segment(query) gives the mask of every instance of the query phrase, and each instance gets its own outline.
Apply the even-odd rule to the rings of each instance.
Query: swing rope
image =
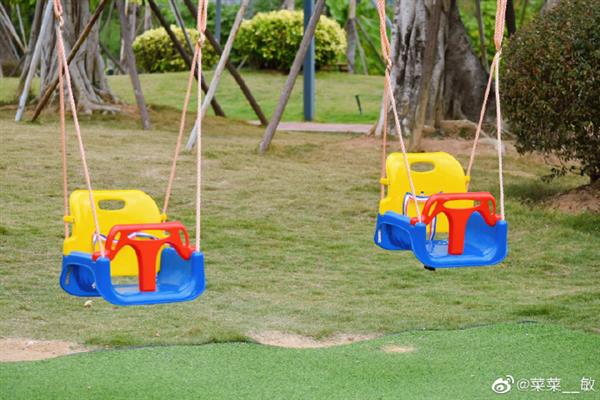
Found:
[[[478,142],[487,108],[489,96],[491,90],[492,80],[494,80],[494,85],[496,109],[497,150],[498,157],[499,171],[500,201],[500,216],[503,221],[505,218],[505,209],[503,169],[502,140],[502,121],[499,76],[499,67],[502,50],[502,43],[504,35],[505,25],[505,16],[507,0],[498,0],[497,5],[494,36],[494,42],[496,50],[490,69],[490,73],[485,92],[482,106],[473,144],[466,173],[468,178],[467,189],[468,190]]]
[[[185,127],[186,120],[196,69],[198,72],[198,80],[202,75],[202,50],[205,40],[205,32],[207,24],[207,11],[208,5],[207,0],[198,0],[197,29],[200,36],[196,43],[190,70],[185,97],[180,120],[179,131],[174,156],[168,181],[162,213],[165,219],[172,191],[173,183],[175,178],[177,162],[181,148]],[[197,128],[196,179],[196,227],[195,250],[200,252],[201,228],[201,192],[202,170],[201,158],[202,148],[202,123],[201,119],[202,93],[200,82],[198,82],[197,99],[197,107],[196,124]]]
[[[499,169],[500,203],[500,219],[505,220],[505,209],[502,146],[502,121],[500,99],[499,69],[505,25],[505,16],[507,0],[497,0],[494,40],[496,51],[490,69],[490,73],[485,92],[482,106],[466,174],[468,178],[467,189],[470,182],[471,173],[477,146],[479,140],[491,90],[492,81],[494,81],[496,108],[497,148]],[[383,120],[382,143],[381,172],[382,181],[386,178],[387,128],[387,115],[390,104],[404,159],[409,183],[416,209],[419,223],[421,219],[421,215],[412,178],[408,159],[391,84],[390,72],[392,64],[390,53],[390,44],[387,36],[386,21],[385,0],[377,0],[377,7],[379,18],[381,47],[383,56],[386,63],[383,103]],[[381,199],[385,198],[385,186],[382,182],[380,192]]]
[[[198,4],[197,25],[197,30],[199,33],[199,38],[196,45],[198,53],[197,64],[198,72],[197,99],[197,113],[196,117],[197,133],[197,145],[196,162],[197,166],[196,183],[196,237],[195,246],[196,252],[200,252],[201,226],[200,222],[201,214],[201,192],[202,170],[201,160],[202,146],[202,117],[201,113],[202,103],[202,90],[200,82],[202,74],[202,50],[205,40],[205,32],[207,24],[207,18],[208,0],[199,0]]]
[[[63,17],[63,9],[60,0],[53,0],[53,6],[55,17],[58,23],[56,28],[59,83],[60,115],[63,177],[63,186],[65,222],[65,236],[69,237],[69,227],[66,219],[69,214],[68,199],[67,161],[66,146],[65,100],[64,85],[68,88],[68,99],[78,143],[80,155],[82,163],[85,180],[89,195],[89,199],[95,227],[95,237],[100,238],[100,227],[94,198],[92,188],[91,179],[88,166],[74,97],[72,83],[64,48],[63,35],[64,22]],[[99,245],[101,257],[105,257],[105,248],[101,241]]]
[[[410,166],[404,141],[402,129],[393,92],[390,74],[392,64],[390,43],[387,34],[386,19],[385,0],[377,0],[377,7],[379,18],[380,40],[383,58],[386,64],[384,85],[383,106],[383,132],[381,170],[382,181],[386,178],[387,126],[388,125],[387,118],[388,115],[387,110],[391,106],[396,132],[398,136],[403,156],[409,184],[417,214],[417,218],[420,223],[422,219],[420,207],[417,198],[414,184],[410,170]],[[382,183],[380,193],[382,200],[385,195],[385,185]]]
[[[198,56],[198,48],[197,45],[194,53],[187,85],[187,88],[181,115],[179,129],[176,146],[169,177],[162,212],[164,218],[166,216],[172,191],[172,188],[175,177],[178,158],[181,148],[185,129],[186,117],[189,105],[194,78],[195,69]]]

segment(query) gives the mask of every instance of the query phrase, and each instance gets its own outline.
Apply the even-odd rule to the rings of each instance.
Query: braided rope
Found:
[[[392,66],[390,42],[387,35],[386,20],[385,0],[377,0],[377,9],[379,17],[380,39],[382,54],[386,64],[384,87],[384,99],[383,103],[384,111],[383,145],[382,165],[381,169],[382,173],[382,179],[385,179],[385,166],[387,139],[387,108],[391,106],[395,127],[403,155],[407,175],[417,214],[418,222],[422,221],[421,212],[417,198],[414,184],[410,170],[406,148],[403,137],[402,129],[393,92],[390,75],[390,71]],[[384,195],[384,189],[382,184],[381,193],[382,199]]]
[[[200,81],[197,86],[197,112],[196,116],[197,136],[197,143],[196,164],[197,168],[196,181],[196,229],[195,248],[198,253],[200,251],[201,231],[201,205],[202,201],[201,194],[202,170],[201,158],[202,150],[202,115],[201,111],[202,105],[202,91]],[[197,29],[199,33],[199,38],[196,45],[198,55],[197,62],[198,74],[199,80],[202,75],[202,48],[205,41],[205,32],[207,24],[207,18],[208,0],[198,0]]]
[[[497,150],[498,158],[499,179],[500,193],[500,216],[503,221],[505,218],[505,200],[504,189],[503,166],[502,143],[502,119],[501,108],[499,67],[501,56],[505,25],[505,17],[507,0],[498,0],[497,5],[494,37],[494,41],[496,52],[490,67],[490,73],[485,92],[479,119],[471,152],[467,169],[466,174],[470,179],[476,151],[477,145],[479,140],[484,118],[486,113],[490,91],[491,91],[492,81],[494,81],[494,85],[496,109]],[[469,185],[470,180],[467,183],[467,190]]]
[[[82,161],[85,180],[89,195],[89,199],[95,227],[95,232],[96,236],[100,237],[100,227],[92,188],[91,179],[87,162],[76,106],[73,93],[73,88],[68,63],[66,58],[62,31],[64,26],[63,13],[63,9],[60,0],[53,0],[54,11],[55,17],[58,22],[57,31],[57,55],[59,59],[59,79],[62,83],[63,73],[66,86],[68,89],[68,101],[71,111],[75,130],[78,142],[80,155]],[[66,131],[65,124],[64,91],[64,87],[61,82],[60,89],[62,92],[63,103],[61,103],[60,115],[61,121],[61,136],[64,137],[63,142],[63,182],[64,186],[63,191],[66,197],[67,186],[66,171]],[[100,253],[103,258],[105,255],[105,249],[103,244],[100,244]],[[68,212],[68,204],[64,210]],[[69,201],[65,199],[65,204]]]
[[[168,207],[176,172],[176,167],[183,139],[185,128],[186,117],[190,101],[195,71],[198,55],[198,48],[196,46],[191,65],[183,107],[181,116],[178,136],[170,173],[168,181],[162,212],[163,216],[167,214]]]
[[[178,158],[181,148],[185,126],[185,122],[191,97],[191,95],[196,69],[198,72],[198,80],[202,77],[202,49],[206,38],[205,33],[207,22],[207,12],[208,4],[207,0],[199,0],[197,15],[197,29],[199,33],[199,37],[196,43],[193,58],[191,64],[180,122],[175,152],[168,181],[162,213],[166,215],[168,208],[176,172],[176,167]],[[197,106],[196,123],[198,136],[197,138],[196,169],[196,208],[195,212],[196,226],[195,250],[200,252],[201,232],[201,208],[202,200],[201,193],[202,171],[201,157],[202,151],[202,92],[200,81],[198,81],[197,98]]]
[[[58,63],[59,93],[60,120],[61,142],[62,167],[63,189],[63,213],[66,218],[70,213],[69,209],[68,190],[68,173],[67,150],[66,125],[66,120],[64,111],[65,107],[65,95],[64,91],[63,66],[62,58],[58,56]],[[70,227],[68,222],[64,219],[65,239],[70,236]]]

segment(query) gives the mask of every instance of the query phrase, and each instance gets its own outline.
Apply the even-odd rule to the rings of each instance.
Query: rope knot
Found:
[[[54,0],[53,2],[53,6],[55,17],[57,20],[60,28],[64,28],[63,9],[62,4],[60,0]]]
[[[199,33],[199,37],[197,41],[197,45],[201,48],[202,48],[204,44],[206,39],[206,35],[202,31]]]
[[[387,73],[391,74],[392,68],[392,63],[391,59],[387,59],[386,62],[386,66],[385,68]]]

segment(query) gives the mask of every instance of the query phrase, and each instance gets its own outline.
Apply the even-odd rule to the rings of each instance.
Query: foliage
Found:
[[[600,9],[595,0],[563,0],[554,9],[519,32],[511,41],[505,54],[504,94],[506,114],[517,137],[517,149],[521,152],[537,151],[557,156],[562,163],[553,169],[553,175],[562,174],[569,170],[588,176],[594,181],[600,179],[600,52],[598,45],[600,41]],[[564,163],[578,160],[578,165],[568,166]]]
[[[222,4],[221,13],[221,37],[220,41],[222,45],[224,45],[229,35],[230,30],[233,25],[239,6],[237,5],[230,5]],[[214,34],[215,33],[216,19],[216,8],[215,4],[210,2],[208,8],[207,30]]]
[[[184,71],[188,69],[183,59],[173,45],[165,29],[163,28],[157,28],[145,32],[136,38],[133,44],[133,48],[139,68],[146,72],[163,72]],[[203,47],[203,66],[209,68],[217,62],[218,58],[211,46],[207,45]],[[181,43],[185,46],[186,42],[183,30],[174,26],[170,26],[173,32]],[[197,30],[193,29],[186,29],[193,45],[199,37]]]
[[[379,19],[377,11],[372,5],[370,1],[363,1],[356,4],[357,30],[360,44],[364,49],[368,73],[383,74],[385,68],[381,56],[379,30]],[[345,26],[348,16],[348,1],[344,0],[326,0],[328,14],[342,26]],[[362,71],[363,67],[357,49],[355,62],[356,66],[356,71]],[[393,10],[389,9],[387,15],[393,15]],[[388,35],[390,34],[388,29]]]
[[[259,13],[251,19],[243,22],[238,35],[235,48],[241,57],[247,57],[250,63],[259,68],[286,70],[290,68],[303,36],[303,12],[282,10],[265,13]],[[346,41],[344,32],[337,22],[323,15],[317,26],[315,37],[315,55],[317,68],[334,64],[344,53]]]
[[[321,337],[338,332],[378,332],[382,334],[425,328],[449,329],[478,324],[531,319],[587,330],[600,326],[600,271],[597,252],[600,247],[600,214],[570,215],[544,208],[540,203],[558,192],[583,184],[585,178],[567,175],[549,184],[538,180],[548,169],[537,157],[520,157],[508,148],[505,167],[510,176],[506,186],[506,208],[512,224],[511,254],[501,267],[427,273],[409,252],[388,252],[376,249],[370,239],[378,192],[379,141],[354,136],[307,133],[279,133],[268,156],[258,156],[255,150],[265,130],[239,121],[230,109],[250,109],[229,75],[224,74],[224,85],[217,93],[230,119],[208,117],[203,125],[203,154],[209,167],[204,175],[205,200],[201,222],[209,285],[206,296],[195,302],[153,307],[150,314],[131,307],[117,309],[101,300],[94,300],[91,308],[83,307],[83,300],[64,295],[56,283],[58,265],[48,267],[49,260],[60,261],[63,230],[59,180],[61,164],[56,140],[59,124],[57,113],[47,112],[43,124],[24,124],[14,122],[14,108],[0,108],[1,143],[0,150],[0,286],[0,331],[4,337],[55,338],[99,345],[147,345],[197,343],[238,338],[246,332],[269,329]],[[139,118],[130,112],[111,116],[96,115],[82,119],[95,188],[139,188],[161,202],[179,125],[180,111],[164,105],[166,97],[180,109],[186,84],[186,73],[141,74],[142,84],[155,131],[151,135],[140,127]],[[353,91],[363,83],[380,96],[373,103],[380,103],[381,78],[329,73],[317,77],[319,114],[340,116],[341,100],[351,104]],[[195,158],[193,154],[181,154],[169,216],[189,226],[193,237]],[[472,190],[498,192],[497,160],[493,153],[483,152],[478,158]],[[264,87],[258,100],[267,112],[273,110],[278,97],[273,95],[286,81],[282,74],[257,72],[245,76],[253,91],[260,76]],[[111,88],[122,100],[136,104],[128,75],[108,76]],[[69,165],[80,166],[76,141],[69,140]],[[72,169],[70,188],[85,187],[83,175]],[[301,117],[301,85],[297,85],[296,97],[290,100]],[[18,85],[18,78],[0,79],[0,96],[6,95],[6,82]],[[543,271],[543,278],[532,279],[532,271]],[[273,101],[268,107],[262,102],[269,93]],[[431,293],[444,293],[432,302]],[[361,276],[361,287],[357,288],[357,275]],[[185,126],[191,129],[193,116]]]
[[[495,48],[493,39],[495,23],[496,4],[497,0],[480,0],[486,50],[487,61],[490,63],[495,53]],[[480,57],[481,53],[479,37],[479,30],[476,15],[474,1],[470,0],[463,0],[459,2],[459,8],[461,13],[461,17],[473,47],[474,52]],[[524,0],[517,0],[513,2],[517,21],[518,29],[525,25],[537,16],[544,2],[543,0],[528,0],[527,7],[524,11],[523,8],[526,4]]]
[[[249,5],[249,15],[253,16],[258,13],[264,12],[268,12],[279,9],[281,8],[283,1],[281,0],[252,0]],[[296,0],[296,6],[302,7],[302,0]]]

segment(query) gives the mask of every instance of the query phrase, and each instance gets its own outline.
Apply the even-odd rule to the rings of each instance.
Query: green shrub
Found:
[[[169,72],[184,71],[188,69],[183,59],[173,44],[164,28],[159,28],[146,31],[135,39],[133,46],[137,64],[140,69],[146,72]],[[217,54],[207,41],[203,48],[203,67],[209,68],[215,64],[218,60]],[[186,49],[187,46],[183,32],[180,28],[173,26],[171,28],[175,35]],[[189,35],[193,46],[198,38],[198,32],[194,29],[186,29]]]
[[[239,32],[235,48],[240,56],[247,59],[253,65],[259,68],[286,70],[290,68],[303,36],[303,12],[282,10],[265,13],[259,13],[250,20],[244,21]],[[315,35],[316,48],[315,53],[317,68],[334,64],[344,53],[346,45],[345,35],[338,23],[325,16],[321,16]]]
[[[534,21],[512,38],[505,52],[503,88],[504,109],[512,130],[517,136],[517,149],[521,152],[538,151],[558,157],[562,164],[553,167],[553,175],[563,174],[569,170],[589,176],[593,182],[600,179],[600,46],[600,9],[596,0],[563,0],[550,12]],[[564,164],[577,160],[576,166]]]

